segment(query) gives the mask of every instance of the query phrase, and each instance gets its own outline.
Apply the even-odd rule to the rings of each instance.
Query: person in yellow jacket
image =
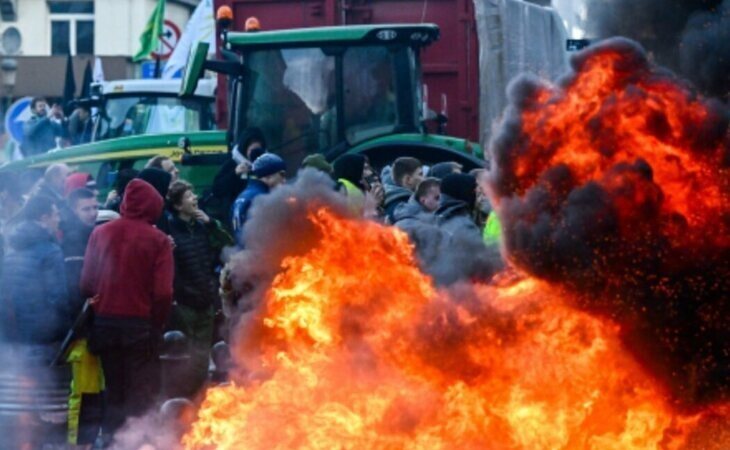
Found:
[[[501,236],[502,232],[501,225],[499,218],[494,210],[492,210],[489,215],[486,222],[483,232],[482,236],[483,240],[486,245],[498,245],[501,241]]]
[[[378,219],[383,216],[381,208],[384,197],[384,191],[382,185],[370,166],[366,157],[358,154],[346,154],[334,161],[334,179],[338,182],[340,191],[346,196],[349,208],[356,216],[371,219]]]
[[[82,448],[91,448],[100,431],[103,405],[101,396],[105,386],[103,373],[99,357],[89,352],[86,339],[77,339],[71,344],[66,361],[71,365],[72,373],[71,389],[68,402],[68,427],[67,442],[72,445],[78,445]]]

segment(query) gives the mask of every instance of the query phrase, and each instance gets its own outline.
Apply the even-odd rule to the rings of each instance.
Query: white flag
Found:
[[[202,0],[193,13],[187,24],[183,33],[172,54],[166,64],[160,78],[169,79],[177,72],[185,66],[193,43],[200,41],[205,41],[209,43],[209,54],[215,54],[215,25],[212,0]]]
[[[97,57],[96,56],[95,60],[92,78],[94,82],[100,82],[104,81],[104,75],[101,58]]]

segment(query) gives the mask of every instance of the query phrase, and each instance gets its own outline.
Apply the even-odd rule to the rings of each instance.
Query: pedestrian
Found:
[[[245,222],[247,221],[250,208],[257,197],[268,193],[278,186],[286,182],[286,165],[283,159],[279,156],[272,153],[265,153],[256,159],[253,163],[251,173],[256,177],[250,179],[246,188],[238,197],[235,201],[232,208],[232,228],[237,240],[239,247],[243,248],[245,240],[243,234]]]
[[[23,125],[23,131],[24,139],[21,147],[21,151],[26,158],[43,154],[56,147],[57,143],[56,138],[60,138],[65,134],[62,126],[59,120],[63,113],[59,108],[54,107],[50,115],[48,112],[48,104],[45,98],[40,97],[36,97],[31,100],[30,106],[31,112],[31,117]]]
[[[438,163],[432,166],[429,171],[428,176],[436,178],[443,180],[447,175],[455,173],[462,173],[463,166],[459,163],[452,161],[444,162]]]
[[[43,196],[35,196],[30,198],[20,213],[21,219],[7,238],[8,250],[3,258],[2,277],[2,309],[5,337],[10,342],[44,345],[51,346],[60,343],[70,322],[68,307],[68,296],[62,251],[56,240],[60,219],[58,208],[50,198]]]
[[[93,231],[86,251],[81,281],[81,292],[87,298],[93,298],[94,319],[89,339],[89,350],[100,356],[106,383],[106,409],[103,428],[105,435],[112,436],[129,417],[141,415],[153,405],[159,392],[160,376],[158,343],[172,304],[174,264],[170,239],[154,226],[162,213],[164,200],[149,183],[136,178],[128,184],[121,208],[121,218],[98,227]]]
[[[366,187],[365,178],[365,166],[366,160],[364,156],[359,154],[346,154],[334,160],[334,178],[339,183],[340,191],[346,196],[348,205],[351,211],[358,216],[362,216],[365,205],[365,195]]]
[[[145,167],[146,169],[151,168],[159,169],[168,173],[171,177],[170,183],[177,181],[179,178],[179,171],[174,163],[169,157],[162,155],[157,156],[153,157],[146,163]]]
[[[71,169],[66,164],[58,163],[49,165],[44,173],[43,177],[36,186],[33,192],[32,196],[44,196],[52,200],[56,205],[60,209],[66,208],[65,195],[64,197],[66,180],[71,173]]]
[[[455,173],[446,176],[441,183],[441,200],[440,205],[436,213],[439,219],[441,228],[450,235],[476,234],[477,236],[481,236],[481,232],[474,220],[474,211],[476,202],[478,185],[475,178],[467,174]]]
[[[158,168],[145,168],[139,173],[138,178],[145,181],[153,186],[153,187],[163,199],[165,199],[169,190],[169,187],[172,181],[172,175],[168,172]],[[169,236],[169,232],[171,216],[169,211],[163,207],[163,210],[156,224],[157,228]]]
[[[263,132],[259,128],[249,127],[242,132],[238,142],[231,151],[228,158],[223,164],[216,175],[211,190],[214,197],[219,203],[218,209],[224,212],[220,218],[224,219],[226,223],[231,223],[230,213],[234,202],[240,193],[245,190],[253,162],[265,152],[266,142]]]
[[[433,178],[427,178],[420,182],[414,193],[407,202],[401,204],[394,210],[394,225],[404,228],[411,220],[424,221],[431,223],[435,223],[435,212],[439,206],[440,196],[440,180]]]
[[[400,157],[395,160],[392,166],[393,185],[384,184],[385,191],[384,206],[386,217],[391,224],[395,223],[395,219],[393,215],[398,206],[407,202],[412,197],[414,192],[419,184],[423,179],[422,163],[418,159],[411,157]]]
[[[66,354],[66,362],[72,366],[72,381],[69,395],[68,428],[67,440],[69,444],[91,446],[100,432],[102,416],[102,393],[104,386],[103,374],[98,356],[91,354],[88,349],[88,330],[86,323],[74,330],[74,338]],[[79,288],[85,253],[90,236],[94,228],[99,210],[99,206],[95,193],[85,187],[71,191],[68,197],[68,205],[72,215],[61,222],[62,240],[61,245],[63,253],[68,285],[70,315],[73,320],[80,315],[86,300]]]
[[[332,177],[334,172],[333,166],[329,163],[324,155],[320,153],[313,153],[304,158],[301,165],[301,169],[308,168],[312,168],[326,174],[330,177]]]
[[[183,382],[181,395],[191,398],[201,389],[207,380],[209,357],[214,335],[214,320],[218,301],[218,276],[215,271],[220,262],[219,255],[224,246],[234,244],[233,240],[216,220],[211,218],[198,207],[198,199],[189,183],[179,180],[172,184],[168,193],[168,199],[173,217],[170,224],[170,234],[175,243],[174,254],[175,270],[173,295],[174,305],[170,328],[182,331],[187,337],[190,344],[189,374]]]
[[[79,145],[91,142],[92,138],[93,122],[89,106],[85,103],[78,103],[76,108],[69,117],[68,122],[68,134],[71,145]]]

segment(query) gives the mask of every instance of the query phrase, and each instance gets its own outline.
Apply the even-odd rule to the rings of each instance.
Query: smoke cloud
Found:
[[[492,185],[504,227],[504,238],[510,260],[529,273],[580,294],[574,304],[583,310],[608,317],[621,324],[623,343],[652,374],[663,381],[678,402],[687,407],[729,399],[727,345],[730,327],[730,207],[727,171],[730,166],[727,112],[717,103],[704,101],[666,70],[653,66],[637,43],[622,39],[607,40],[574,56],[571,62],[573,72],[554,87],[528,76],[514,82],[509,91],[510,103],[502,128],[489,147],[493,157]]]
[[[657,63],[670,67],[694,82],[701,91],[707,95],[727,98],[730,91],[730,37],[730,0],[616,0],[612,1],[598,0],[589,0],[587,7],[587,36],[601,39],[616,36],[624,36],[639,42],[646,48]]]

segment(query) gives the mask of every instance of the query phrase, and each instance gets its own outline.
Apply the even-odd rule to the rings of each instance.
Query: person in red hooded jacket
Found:
[[[127,418],[144,414],[153,404],[159,391],[159,378],[158,341],[172,305],[174,263],[171,243],[167,236],[154,226],[163,211],[163,198],[150,184],[140,179],[135,179],[127,186],[121,208],[121,219],[97,227],[91,235],[85,256],[81,280],[81,292],[88,298],[93,298],[94,319],[89,339],[89,350],[100,356],[106,383],[106,411],[103,423],[104,435],[111,436],[121,427]]]

